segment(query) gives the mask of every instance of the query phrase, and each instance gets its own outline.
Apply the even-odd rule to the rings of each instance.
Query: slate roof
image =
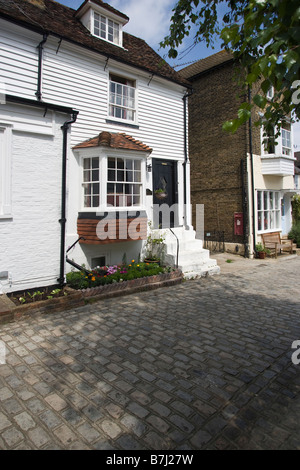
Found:
[[[0,19],[1,17],[40,33],[50,33],[58,37],[89,49],[120,62],[140,68],[146,71],[185,86],[190,86],[189,82],[183,78],[168,64],[143,40],[125,32],[123,34],[123,48],[110,43],[100,38],[93,36],[82,24],[76,16],[76,14],[86,1],[81,5],[77,11],[52,0],[0,0]],[[99,0],[94,0],[95,3],[128,19],[128,17],[114,9],[109,5]]]
[[[211,69],[221,65],[227,62],[233,61],[233,55],[225,50],[223,50],[206,58],[200,60],[180,70],[178,73],[184,78],[191,80],[201,74]]]
[[[98,135],[73,147],[73,149],[79,149],[95,147],[104,146],[117,149],[124,149],[142,151],[148,152],[152,152],[152,148],[135,139],[131,136],[124,133],[112,133],[104,131]]]

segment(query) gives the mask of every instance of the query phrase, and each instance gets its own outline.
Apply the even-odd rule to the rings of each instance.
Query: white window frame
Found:
[[[274,86],[271,86],[268,90],[266,96],[266,97],[268,100],[272,100],[274,96]]]
[[[289,119],[287,119],[281,123],[281,132],[277,139],[277,145],[274,144],[274,152],[268,153],[266,150],[265,142],[268,137],[264,137],[264,128],[262,125],[261,132],[261,155],[264,156],[268,155],[272,155],[280,157],[284,157],[293,158],[293,140],[292,127]],[[289,129],[284,128],[285,124],[291,128]],[[289,147],[285,145],[289,139]],[[275,136],[277,129],[275,126],[274,131]],[[274,140],[275,142],[275,137]]]
[[[138,121],[138,84],[136,79],[131,76],[124,76],[118,73],[111,70],[108,75],[108,119],[114,121],[119,122],[123,122],[129,124],[136,125]],[[111,84],[115,84],[123,87],[128,88],[128,91],[134,90],[134,107],[124,105],[123,103],[119,104],[113,100],[111,100]],[[111,106],[133,113],[133,119],[124,118],[115,116],[111,113]],[[110,80],[112,75],[121,80],[128,80],[129,82],[133,82],[135,86],[123,84],[114,80]],[[123,100],[122,99],[123,95],[121,95],[119,99]]]
[[[287,121],[283,121],[285,122],[282,122],[281,131],[281,138],[282,154],[288,156],[293,156],[292,153],[292,132],[291,123]],[[288,125],[289,129],[284,128],[284,125]],[[289,145],[286,144],[290,143],[289,144]]]
[[[99,207],[101,198],[101,188],[100,167],[100,163],[99,156],[88,156],[82,159],[82,192],[83,202],[82,204],[84,208],[93,209],[96,207]],[[93,204],[92,206],[85,206],[85,201],[89,196],[93,201],[93,198],[98,198],[99,203],[97,206]],[[93,189],[91,189],[91,194],[86,196],[85,191],[85,187],[91,185],[98,185],[98,192],[94,193]],[[98,178],[93,181],[93,176],[88,179],[85,179],[85,173],[90,172],[91,176],[94,172],[98,172]],[[85,163],[87,160],[91,160],[91,168],[87,169],[85,167]],[[96,160],[96,164],[98,163],[97,167],[93,169],[93,165],[92,160]]]
[[[81,154],[80,162],[81,174],[80,178],[81,184],[81,189],[80,212],[105,212],[128,211],[136,211],[145,210],[146,177],[146,153],[126,151],[111,149],[105,152],[93,153],[85,152]],[[139,183],[141,186],[140,203],[139,205],[125,206],[116,206],[108,205],[107,202],[108,166],[108,158],[121,158],[125,160],[139,160],[141,163],[141,182]],[[100,202],[99,207],[85,207],[84,202],[84,183],[83,178],[84,160],[87,158],[99,158],[99,164],[100,196]],[[124,184],[121,181],[120,184]]]
[[[277,232],[282,230],[281,223],[281,201],[282,199],[281,192],[277,190],[269,190],[266,189],[262,190],[256,190],[256,222],[257,230],[258,234],[263,233],[273,232]],[[261,204],[260,209],[258,203],[259,193],[261,193]],[[259,227],[259,214],[261,214],[261,227]],[[273,205],[271,199],[271,194],[273,194]],[[265,228],[265,222],[267,222],[267,228]],[[265,192],[267,196],[267,201],[265,196]],[[270,226],[273,225],[273,227]]]
[[[92,16],[92,34],[97,37],[117,46],[122,47],[122,24],[114,19],[99,12],[93,11]],[[112,25],[113,31],[113,40],[108,39],[110,34],[109,29]],[[96,33],[95,28],[96,30],[96,22],[99,22],[99,32]],[[105,21],[105,28],[104,35],[101,34],[103,30],[101,26],[102,26]],[[115,31],[116,27],[118,29],[117,38],[115,36]]]
[[[12,138],[12,125],[0,123],[0,219],[12,218],[12,205],[11,182],[11,160],[12,144],[11,146]]]

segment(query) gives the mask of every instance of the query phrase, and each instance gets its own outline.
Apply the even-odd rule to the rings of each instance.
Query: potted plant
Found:
[[[265,259],[266,255],[270,253],[270,250],[264,247],[262,243],[258,243],[257,245],[256,243],[256,253],[257,253],[259,258],[261,259]]]
[[[155,196],[159,199],[165,199],[167,197],[167,193],[165,189],[160,188],[154,191]]]
[[[162,262],[165,236],[158,231],[153,231],[151,226],[151,222],[149,222],[150,233],[148,235],[145,247],[146,247],[146,252],[144,262],[161,264]]]

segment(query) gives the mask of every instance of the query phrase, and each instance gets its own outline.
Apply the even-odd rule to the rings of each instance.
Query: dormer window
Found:
[[[115,44],[120,45],[121,41],[120,36],[121,28],[120,24],[104,16],[94,12],[94,27],[93,31],[94,35],[106,40]]]
[[[123,27],[130,19],[124,14],[120,12],[108,4],[100,0],[86,0],[79,8],[76,13],[76,16],[87,29],[95,36],[101,39],[121,47],[123,47]]]

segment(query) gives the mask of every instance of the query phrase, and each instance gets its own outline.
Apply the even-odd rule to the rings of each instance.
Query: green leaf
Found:
[[[267,100],[266,98],[261,95],[258,94],[253,97],[253,101],[258,107],[262,109],[266,106]]]

